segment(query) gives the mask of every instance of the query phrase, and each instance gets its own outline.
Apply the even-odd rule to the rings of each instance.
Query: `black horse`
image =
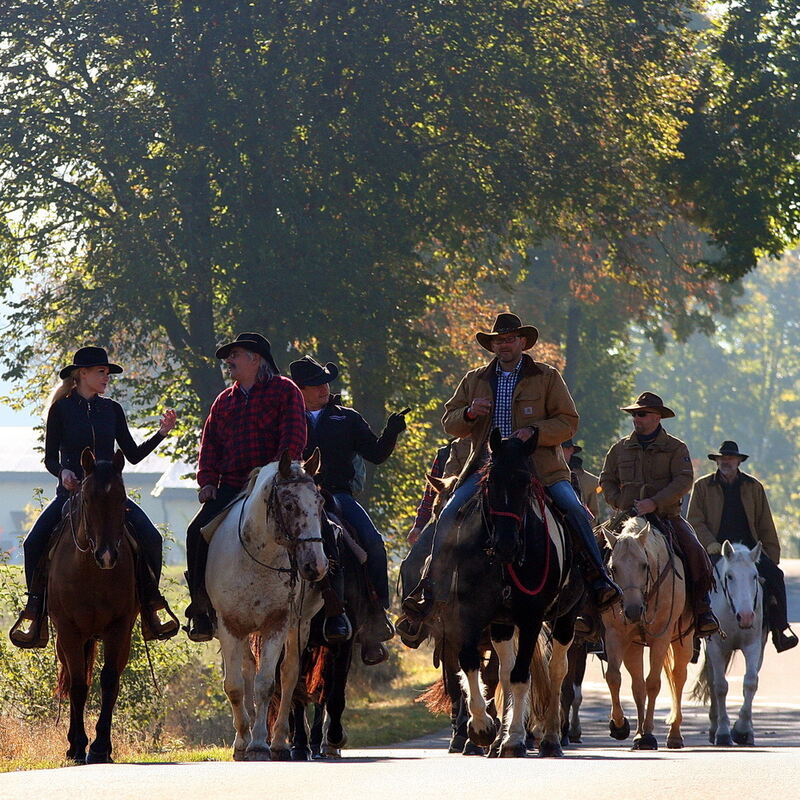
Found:
[[[538,441],[536,433],[525,442],[515,437],[503,439],[496,428],[489,437],[490,461],[482,477],[476,509],[460,518],[458,535],[447,538],[455,543],[449,559],[455,569],[454,592],[440,614],[444,640],[443,661],[449,670],[461,669],[466,677],[469,739],[479,745],[490,746],[503,757],[523,757],[526,753],[526,721],[529,693],[533,703],[532,713],[542,731],[538,754],[545,756],[562,756],[560,741],[560,689],[566,669],[566,654],[573,637],[574,622],[584,589],[583,581],[573,568],[570,540],[546,504],[542,487],[534,480],[531,457]],[[504,696],[503,723],[498,733],[479,683],[481,660],[480,641],[488,627],[499,661],[500,682]],[[549,662],[544,665],[542,650],[536,644],[544,619],[550,620],[553,640]],[[531,662],[537,671],[531,688]]]

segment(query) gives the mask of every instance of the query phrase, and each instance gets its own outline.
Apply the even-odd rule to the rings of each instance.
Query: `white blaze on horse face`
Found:
[[[757,568],[752,558],[752,552],[744,546],[733,546],[726,542],[729,546],[726,552],[731,554],[723,556],[721,573],[722,590],[728,602],[731,611],[741,629],[748,630],[753,627],[756,618],[760,584]]]
[[[299,508],[299,512],[297,516],[297,556],[298,566],[303,577],[313,582],[322,579],[327,572],[329,564],[321,541],[304,541],[310,539],[319,539],[321,535],[321,525],[320,516],[322,512],[322,505],[319,493],[313,482],[296,484],[295,491],[295,499]]]

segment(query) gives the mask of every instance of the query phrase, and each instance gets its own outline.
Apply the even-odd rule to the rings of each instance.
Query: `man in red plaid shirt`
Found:
[[[200,446],[197,479],[200,487],[198,497],[202,507],[187,528],[187,577],[192,601],[186,611],[188,636],[194,641],[207,641],[213,637],[210,602],[205,589],[205,573],[208,545],[199,531],[239,493],[253,469],[277,460],[286,449],[293,460],[301,459],[306,440],[305,406],[301,393],[292,381],[281,376],[272,357],[269,340],[257,333],[242,333],[233,341],[217,349],[216,358],[224,360],[234,384],[217,395],[204,426]]]

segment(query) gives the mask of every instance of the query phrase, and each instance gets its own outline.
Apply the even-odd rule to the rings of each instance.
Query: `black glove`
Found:
[[[392,436],[397,436],[407,428],[405,417],[405,415],[411,409],[406,409],[401,412],[395,412],[389,415],[385,428],[386,433]]]

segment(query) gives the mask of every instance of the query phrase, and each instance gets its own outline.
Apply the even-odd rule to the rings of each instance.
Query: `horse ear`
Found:
[[[125,457],[122,451],[118,449],[114,454],[112,461],[112,464],[116,472],[121,473],[123,470],[125,463]]]
[[[734,550],[732,545],[730,541],[726,539],[722,545],[721,551],[723,558],[730,559],[734,554]]]
[[[616,544],[619,536],[609,529],[602,525],[601,528],[607,543],[612,550]]]
[[[437,494],[441,494],[446,488],[446,483],[442,479],[431,475],[426,473],[425,478],[426,480],[431,487]]]
[[[281,476],[285,479],[289,479],[291,476],[291,468],[292,460],[287,449],[284,450],[279,460],[278,470]]]
[[[759,541],[750,551],[750,557],[753,562],[757,564],[759,560],[762,553],[762,542]]]
[[[502,436],[498,427],[495,426],[492,430],[490,434],[489,440],[489,444],[490,452],[494,453],[495,451],[499,449],[502,441]]]
[[[95,464],[95,458],[92,450],[88,447],[85,447],[81,454],[81,465],[83,469],[84,475],[89,475],[93,472]]]
[[[311,456],[304,462],[304,469],[306,473],[314,477],[319,471],[321,463],[321,454],[319,448],[316,446]]]

